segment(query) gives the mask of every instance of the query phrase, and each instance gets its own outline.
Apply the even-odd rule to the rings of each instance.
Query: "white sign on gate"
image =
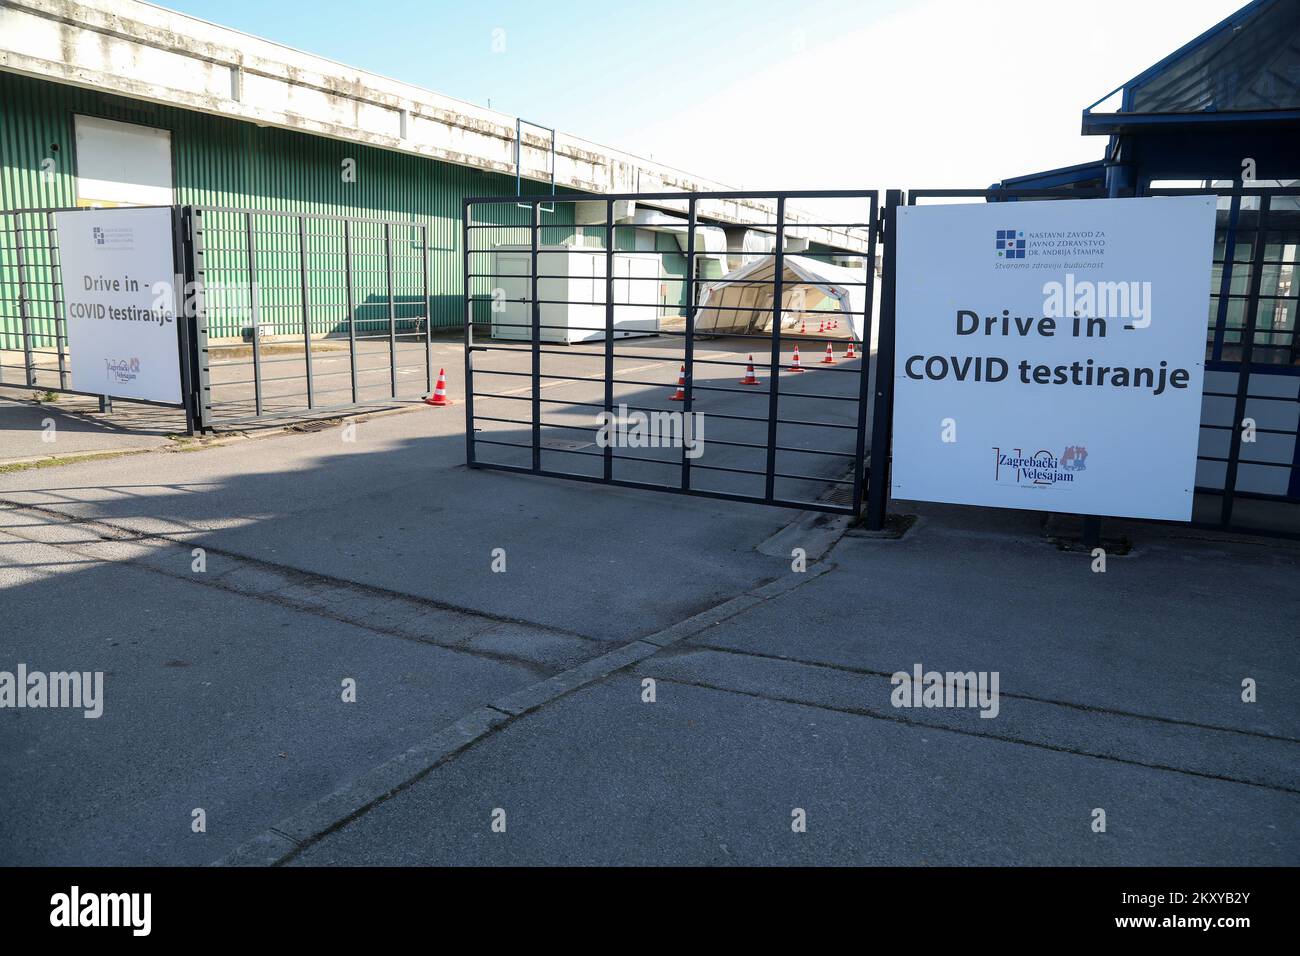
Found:
[[[124,398],[173,403],[182,402],[178,341],[171,209],[167,208],[118,208],[55,213],[73,390]]]
[[[1216,201],[1211,195],[1161,198],[1073,200],[898,208],[892,493],[895,498],[1073,513],[1189,520],[1191,513],[1201,410]]]

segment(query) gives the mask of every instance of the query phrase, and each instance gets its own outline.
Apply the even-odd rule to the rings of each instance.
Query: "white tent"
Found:
[[[803,319],[817,320],[846,312],[859,313],[846,317],[854,338],[861,342],[866,298],[865,281],[871,281],[866,267],[857,269],[838,266],[802,256],[786,255],[783,259],[782,307],[784,328],[797,327]],[[705,285],[696,315],[695,328],[701,332],[760,333],[771,328],[775,287],[775,256],[765,256]]]

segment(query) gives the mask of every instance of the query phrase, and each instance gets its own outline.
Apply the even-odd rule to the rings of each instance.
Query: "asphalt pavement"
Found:
[[[0,863],[542,863],[1293,864],[1300,849],[1300,598],[1296,544],[1138,523],[1107,524],[1132,545],[1096,572],[1091,555],[1062,548],[1043,514],[893,503],[892,510],[918,517],[902,537],[880,537],[789,509],[465,468],[463,381],[451,377],[452,408],[408,407],[295,432],[269,428],[205,445],[176,441],[161,425],[132,455],[0,471],[0,592],[5,619],[2,669],[104,672],[103,716],[53,708],[0,710]],[[976,706],[897,707],[894,674],[915,669],[998,677],[996,717]],[[643,383],[619,388],[628,404],[669,409],[678,359],[662,340],[640,340],[620,366]],[[706,450],[691,478],[740,492],[751,449],[707,440],[745,441],[753,422],[705,418]],[[98,415],[21,401],[0,405],[1,457],[19,460],[47,416],[69,440]],[[577,354],[548,367],[548,420],[592,428],[586,402],[601,386],[580,380]],[[743,367],[701,372],[698,411],[726,417],[767,401],[766,386],[740,386]],[[807,449],[843,450],[843,435],[813,439],[793,424],[780,442],[804,451],[796,492],[827,501],[840,464]],[[783,416],[850,423],[852,403],[786,395]],[[822,372],[781,376],[780,388],[843,396],[857,376]],[[664,459],[625,466],[681,474],[680,449],[650,449]],[[731,362],[746,343],[704,343],[701,356]],[[485,428],[526,440],[529,427],[501,421]],[[594,463],[553,446],[547,461]],[[808,566],[796,571],[790,551],[806,544]]]

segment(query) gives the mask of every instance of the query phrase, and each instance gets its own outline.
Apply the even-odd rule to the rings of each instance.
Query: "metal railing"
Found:
[[[196,205],[188,210],[193,238],[193,275],[201,290],[199,322],[208,373],[203,395],[204,427],[419,400],[433,390],[427,225],[396,220]]]

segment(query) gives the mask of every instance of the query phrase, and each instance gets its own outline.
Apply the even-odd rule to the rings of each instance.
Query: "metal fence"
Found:
[[[62,290],[62,266],[56,213],[84,213],[80,207],[45,208],[0,212],[0,385],[17,385],[43,392],[98,396],[101,410],[111,409],[111,399],[93,391],[73,389],[72,362]],[[192,391],[196,361],[189,323],[180,322],[177,329],[179,369],[183,401],[175,403],[131,399],[138,404],[182,409],[182,428],[192,434],[198,428]],[[184,257],[180,210],[172,206],[173,259],[177,264]]]
[[[630,194],[580,199],[550,197],[470,198],[465,201],[467,460],[471,466],[835,513],[857,514],[863,497],[878,191]],[[675,443],[642,445],[614,432],[639,418],[678,429]],[[587,215],[570,217],[576,225],[549,225],[545,218],[553,203],[586,202]],[[737,202],[750,212],[743,227],[758,244],[723,243]],[[832,295],[808,294],[807,274],[833,274]],[[739,284],[741,304],[723,304],[718,290]],[[753,273],[738,281],[724,265],[756,264]],[[700,443],[689,444],[690,429],[708,427]],[[685,218],[656,217],[665,208]],[[806,349],[796,369],[795,349]]]
[[[1075,189],[937,189],[887,192],[882,210],[875,190],[648,194],[590,197],[496,197],[465,200],[463,229],[467,460],[476,466],[835,512],[866,512],[871,526],[883,526],[887,507],[893,372],[894,207],[938,200],[1046,201],[1100,196]],[[195,293],[181,331],[187,426],[193,429],[418,400],[432,391],[428,227],[404,221],[204,206],[175,209],[177,258]],[[1211,299],[1207,305],[1205,382],[1193,522],[1194,526],[1294,536],[1300,528],[1300,344],[1296,336],[1300,259],[1300,187],[1237,186],[1146,190],[1147,196],[1216,192],[1219,200]],[[62,299],[56,208],[0,212],[0,384],[69,393],[72,362]],[[676,450],[599,446],[596,413],[681,411],[705,416],[707,459]],[[856,267],[865,307],[828,310],[794,299],[787,265],[803,261]],[[738,265],[771,262],[771,274],[743,281],[761,308],[723,305],[709,297]],[[561,250],[585,254],[592,272],[579,280],[547,271]],[[877,349],[872,347],[876,249],[884,251]],[[717,323],[729,312],[764,313],[765,326]],[[807,204],[841,211],[848,202],[862,203],[861,215],[808,215]],[[725,380],[753,364],[760,386]],[[790,371],[795,345],[803,345],[805,374]],[[867,357],[845,361],[849,340]],[[827,341],[836,361],[817,362]],[[566,316],[586,309],[585,327]],[[733,242],[740,232],[767,242]]]
[[[0,382],[57,390],[69,388],[69,361],[66,331],[61,299],[61,281],[57,251],[58,246],[53,209],[0,213]]]
[[[1214,190],[1219,194],[1212,293],[1207,326],[1206,374],[1196,490],[1195,521],[1202,526],[1300,536],[1300,343],[1296,336],[1297,307],[1300,295],[1300,187],[1245,187],[1240,185]],[[1207,190],[1149,189],[1147,195],[1203,194]]]
[[[433,390],[427,226],[411,222],[223,207],[193,207],[187,210],[192,233],[192,275],[202,291],[197,319],[206,357],[202,415],[203,425],[232,425],[260,419],[418,400]]]
[[[419,400],[432,390],[428,226],[411,222],[221,207],[173,207],[174,239],[185,314],[179,330],[187,430]],[[0,383],[69,394],[97,394],[73,389],[55,213],[79,211],[48,208],[0,213]],[[101,408],[111,408],[111,400],[101,396]]]

